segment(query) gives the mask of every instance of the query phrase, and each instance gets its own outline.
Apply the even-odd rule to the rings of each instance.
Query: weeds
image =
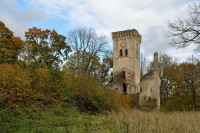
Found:
[[[48,132],[63,133],[120,133],[144,133],[148,132],[149,133],[167,133],[172,132],[176,133],[189,132],[187,133],[194,132],[200,132],[200,112],[157,112],[159,111],[146,112],[138,110],[122,110],[119,112],[109,112],[105,115],[106,114],[100,114],[90,115],[86,113],[81,113],[75,108],[51,108],[46,111],[35,112],[25,115],[11,116],[6,119],[1,119],[1,124],[0,128],[1,132],[16,132],[25,133],[29,132],[38,133]]]

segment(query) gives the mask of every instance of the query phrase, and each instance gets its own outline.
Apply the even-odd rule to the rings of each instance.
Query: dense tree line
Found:
[[[200,94],[199,90],[200,86],[200,63],[198,59],[193,56],[191,57],[193,61],[191,61],[193,62],[187,61],[182,63],[178,63],[177,60],[172,58],[165,54],[160,54],[159,59],[160,72],[159,76],[160,80],[161,98],[161,106],[166,109],[169,110],[191,110],[200,109],[200,104],[199,106],[200,100]],[[197,61],[195,63],[194,60],[195,60]]]
[[[58,33],[54,30],[35,28],[37,27],[30,28],[25,33],[25,40],[20,39],[20,37],[15,37],[12,31],[7,28],[3,22],[0,22],[0,104],[1,114],[7,111],[15,113],[19,113],[27,107],[31,110],[36,110],[45,106],[54,105],[61,107],[75,107],[82,111],[99,112],[109,110],[117,110],[121,107],[131,108],[135,102],[133,97],[112,90],[107,88],[112,87],[112,75],[111,71],[113,66],[112,52],[108,47],[108,42],[105,36],[97,34],[94,29],[85,27],[79,28],[69,31],[66,37]],[[161,94],[161,107],[165,110],[200,110],[200,63],[198,59],[193,56],[189,57],[186,62],[180,63],[175,59],[164,53],[159,53],[159,66],[160,72],[159,74]],[[199,24],[199,5],[195,4],[190,7],[191,11],[191,18],[185,21],[178,21],[168,24],[172,30],[171,35],[180,38],[172,41],[174,46],[179,47],[184,47],[193,43],[199,46]],[[148,57],[141,53],[141,79],[146,74],[152,72],[152,63],[148,63]],[[193,40],[186,38],[191,36],[186,34],[196,35]],[[193,28],[195,32],[190,31],[186,28],[192,29]],[[182,32],[179,26],[182,26]]]
[[[107,49],[106,50],[107,42],[106,36],[98,36],[94,29],[88,28],[78,28],[70,31],[67,37],[57,33],[55,30],[44,30],[34,27],[25,32],[25,42],[18,37],[14,37],[13,32],[7,28],[3,22],[0,22],[0,111],[1,115],[8,111],[16,114],[22,112],[28,108],[29,111],[33,111],[51,105],[57,106],[62,108],[67,107],[75,107],[81,111],[94,112],[100,112],[108,110],[118,110],[121,106],[129,108],[130,97],[124,96],[120,93],[108,89],[108,87],[112,81],[110,70],[112,67],[112,52]]]

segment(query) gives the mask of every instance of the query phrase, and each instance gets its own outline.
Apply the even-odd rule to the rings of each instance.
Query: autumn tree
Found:
[[[33,98],[33,92],[30,85],[31,80],[29,76],[31,76],[30,75],[26,70],[21,68],[20,66],[3,63],[5,64],[0,64],[0,94],[3,94],[4,96],[3,98],[6,103],[10,103],[13,104],[9,106],[15,106],[14,103],[21,102],[25,102],[23,103],[30,102]]]
[[[164,75],[163,75],[166,70],[164,70],[168,67],[175,66],[177,65],[177,59],[175,59],[164,53],[159,53],[158,61],[159,65],[159,71],[160,87],[160,93],[161,101],[161,105],[164,105],[168,97],[171,90],[172,89],[168,86],[168,82],[166,82],[168,79],[168,77],[164,77]]]
[[[81,76],[81,70],[83,70],[81,67],[84,66],[84,72],[84,73],[88,74],[91,73],[91,69],[93,66],[94,61],[103,53],[106,51],[106,47],[105,47],[108,42],[105,36],[103,35],[97,35],[96,31],[95,30],[91,28],[82,27],[73,30],[68,33],[67,39],[68,43],[71,47],[75,54],[74,55],[76,59],[76,63],[78,76]]]
[[[94,55],[93,56],[93,57],[90,61],[91,54],[87,52],[80,51],[79,53],[77,52],[73,53],[69,58],[67,64],[68,67],[71,71],[72,72],[77,75],[78,73],[78,68],[80,72],[83,73],[87,72],[87,74],[94,74],[98,71],[96,71],[98,66],[100,65],[100,58],[98,56]],[[89,59],[91,64],[88,67],[88,61]],[[78,53],[80,58],[79,60],[78,58]],[[79,68],[78,64],[81,64]]]
[[[21,53],[21,57],[27,66],[28,67],[24,67],[30,71],[30,76],[32,79],[31,83],[31,87],[35,92],[36,96],[36,100],[42,101],[44,104],[48,104],[55,103],[55,101],[61,98],[61,91],[63,87],[63,75],[60,66],[64,60],[68,59],[68,54],[71,50],[69,45],[67,45],[66,41],[66,37],[57,33],[55,30],[47,30],[49,29],[44,30],[34,27],[28,30],[25,34],[26,41],[23,49],[23,53]]]
[[[93,55],[85,51],[83,55],[83,51],[81,51],[79,57],[80,57],[79,61],[80,67],[78,68],[78,53],[76,52],[71,55],[68,60],[67,64],[67,68],[68,68],[70,73],[73,74],[78,75],[78,69],[80,73],[88,75],[93,75],[94,78],[98,79],[99,82],[103,83],[107,86],[111,81],[111,76],[109,72],[113,65],[112,52],[108,51],[107,52],[102,58],[102,61],[101,61],[99,56]],[[88,67],[88,60],[90,60],[90,65]],[[91,57],[92,56],[93,56],[92,59],[90,59]]]
[[[64,61],[62,60],[66,60],[70,51],[71,50],[69,45],[67,45],[66,41],[66,37],[60,34],[59,34],[54,30],[47,30],[49,29],[44,30],[34,27],[32,28],[30,28],[26,33],[25,31],[26,43],[26,47],[24,47],[28,49],[24,49],[27,54],[24,55],[24,59],[26,59],[29,64],[30,62],[30,60],[38,63],[40,67],[44,67],[45,66],[49,67],[58,65]]]
[[[169,22],[168,26],[169,26],[170,31],[169,36],[173,38],[171,42],[171,45],[176,47],[179,48],[184,48],[192,44],[194,44],[196,47],[195,51],[200,52],[200,3],[194,3],[194,4],[189,6],[189,18],[185,19],[186,20],[180,19],[179,19],[173,22]]]
[[[96,76],[101,83],[104,83],[105,88],[106,87],[111,84],[112,84],[113,80],[113,76],[110,70],[111,70],[112,67],[113,69],[113,56],[112,51],[107,51],[102,60],[102,61],[98,70],[97,76]]]
[[[166,101],[166,107],[171,106],[176,109],[179,110],[184,110],[182,109],[189,110],[193,110],[197,109],[197,100],[200,95],[199,90],[200,85],[199,87],[200,78],[199,73],[200,75],[200,69],[198,64],[186,63],[181,63],[181,64],[176,66],[174,65],[170,67],[166,68],[163,75],[164,81],[170,89],[170,93],[168,93],[168,98]]]
[[[184,79],[183,80],[182,76],[179,77],[178,75],[182,75],[180,70],[176,68],[178,67],[174,65],[173,65],[165,68],[163,74],[163,79],[161,83],[161,87],[164,86],[163,88],[164,88],[161,92],[161,104],[165,109],[172,110],[180,110],[184,108],[185,110],[185,107],[182,107],[181,104],[184,104],[184,100],[183,102],[182,97],[184,94],[184,92],[182,88],[182,84]],[[179,102],[181,103],[179,105],[175,105]]]
[[[13,63],[18,59],[18,55],[19,55],[21,49],[22,49],[24,42],[18,37],[14,37],[13,32],[7,28],[3,22],[1,20],[0,23],[0,63]]]
[[[190,92],[192,96],[192,106],[194,111],[196,108],[196,97],[197,97],[199,92],[198,88],[200,87],[200,72],[199,59],[195,58],[193,55],[187,59],[188,63],[187,64],[189,65],[185,65],[185,71],[184,76],[186,80],[185,83],[187,84],[187,88]]]

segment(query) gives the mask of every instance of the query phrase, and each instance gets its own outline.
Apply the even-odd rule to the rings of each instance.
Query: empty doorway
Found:
[[[123,83],[123,92],[126,96],[127,92],[127,87],[125,83]]]

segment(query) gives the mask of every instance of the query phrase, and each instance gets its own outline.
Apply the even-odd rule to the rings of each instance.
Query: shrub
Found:
[[[65,82],[67,87],[63,94],[64,99],[64,103],[66,106],[66,102],[70,102],[74,101],[74,105],[78,106],[78,107],[81,111],[92,112],[99,112],[106,111],[117,110],[121,107],[129,108],[130,99],[129,96],[125,96],[121,93],[113,90],[107,89],[103,89],[102,84],[98,82],[95,78],[90,75],[85,75],[79,78],[75,76],[67,74],[66,75]]]
[[[59,69],[43,68],[39,68],[41,69],[35,70],[37,72],[33,73],[32,74],[32,87],[35,91],[36,92],[35,95],[37,101],[40,101],[44,103],[44,105],[56,103],[56,100],[61,100],[61,91],[63,90],[62,73]]]
[[[29,77],[29,73],[25,70],[19,67],[20,66],[5,64],[0,64],[0,76],[1,74],[0,82],[1,94],[4,94],[4,101],[14,103],[19,102],[23,102],[25,103],[30,101],[33,97],[33,92],[30,86],[31,79]]]
[[[5,64],[0,64],[0,77],[1,75],[0,82],[0,95],[1,111],[0,113],[1,115],[8,111],[13,113],[16,114],[20,113],[22,111],[20,105],[24,104],[29,103],[34,99],[34,92],[31,88],[30,84],[31,80],[29,77],[29,73],[24,69],[23,69],[20,67],[15,65]]]

